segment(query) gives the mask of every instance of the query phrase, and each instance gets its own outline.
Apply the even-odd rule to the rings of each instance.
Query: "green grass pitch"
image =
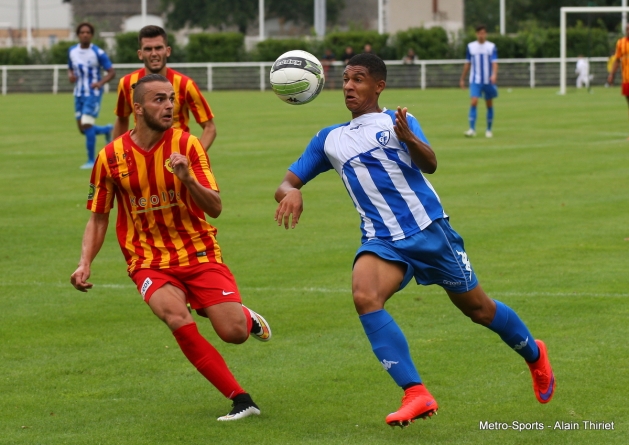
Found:
[[[359,219],[335,172],[322,175],[304,188],[305,210],[298,228],[287,232],[274,224],[274,192],[289,166],[319,128],[349,119],[340,91],[324,93],[303,108],[285,105],[270,92],[217,92],[206,95],[216,115],[218,138],[210,153],[225,207],[216,224],[225,258],[239,282],[245,303],[265,315],[272,325],[275,339],[266,345],[252,340],[240,346],[221,344],[205,319],[198,319],[201,330],[224,355],[233,372],[261,407],[262,416],[226,424],[214,420],[229,411],[229,403],[186,361],[167,328],[152,315],[126,275],[124,261],[115,240],[113,218],[105,245],[93,266],[94,289],[85,295],[73,289],[68,280],[76,265],[88,212],[84,208],[90,173],[77,169],[84,161],[84,139],[76,132],[71,95],[11,95],[0,98],[0,191],[0,444],[456,444],[622,444],[629,438],[629,322],[628,258],[629,242],[629,128],[626,105],[618,90],[571,91],[563,98],[553,89],[502,89],[496,104],[494,139],[466,139],[468,94],[460,90],[385,90],[381,106],[406,106],[417,116],[438,157],[439,168],[430,178],[465,245],[486,292],[514,307],[536,336],[546,341],[557,379],[557,391],[551,404],[541,406],[533,396],[529,372],[522,360],[491,332],[470,322],[457,311],[440,288],[410,285],[386,306],[404,330],[422,378],[440,404],[439,416],[402,430],[387,427],[383,418],[398,407],[402,394],[375,359],[352,306],[350,290],[351,263],[360,239]],[[483,422],[543,423],[544,431],[492,431],[479,428]],[[99,123],[112,121],[114,94],[106,95]],[[584,430],[582,421],[614,422],[614,431]],[[580,430],[554,430],[555,422],[578,422]],[[483,130],[485,111],[479,105],[479,129]]]

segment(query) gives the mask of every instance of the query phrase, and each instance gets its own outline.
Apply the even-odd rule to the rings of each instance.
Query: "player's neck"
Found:
[[[145,68],[145,74],[157,74],[167,77],[167,72],[168,68],[167,65],[164,65],[164,66],[161,70],[157,72],[153,72],[146,67]]]
[[[80,47],[83,49],[87,49],[91,46],[91,42],[85,44],[84,43],[80,43]]]
[[[163,138],[165,131],[157,131],[152,129],[139,121],[138,121],[135,128],[131,131],[130,136],[133,142],[140,148],[145,151],[149,151]]]
[[[380,113],[383,111],[382,110],[376,102],[375,106],[371,107],[370,106],[367,110],[355,111],[357,112],[352,112],[352,119],[355,119],[363,115],[373,113]]]

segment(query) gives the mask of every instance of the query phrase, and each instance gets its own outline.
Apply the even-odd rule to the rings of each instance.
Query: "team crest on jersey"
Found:
[[[166,159],[164,166],[170,173],[174,173],[173,168],[172,169],[170,158]]]
[[[376,138],[379,144],[383,145],[381,146],[386,146],[390,139],[390,131],[386,130],[376,133]]]

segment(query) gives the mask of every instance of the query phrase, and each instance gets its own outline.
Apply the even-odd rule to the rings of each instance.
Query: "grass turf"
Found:
[[[268,345],[251,341],[239,346],[221,344],[205,319],[199,320],[201,330],[224,355],[233,372],[262,408],[262,416],[229,424],[214,420],[229,410],[229,404],[184,358],[167,329],[152,315],[127,277],[111,223],[106,243],[93,266],[94,289],[85,295],[70,287],[69,278],[77,263],[87,212],[84,208],[90,174],[77,168],[84,160],[83,138],[76,132],[70,95],[11,95],[3,97],[0,178],[2,209],[0,216],[0,444],[112,444],[255,443],[263,444],[494,443],[626,443],[629,415],[626,398],[629,377],[627,259],[629,228],[626,105],[617,90],[573,91],[561,98],[553,89],[503,89],[496,103],[495,139],[465,139],[468,94],[459,90],[386,90],[380,102],[384,106],[405,105],[417,116],[437,154],[440,168],[429,178],[437,190],[456,230],[462,235],[479,279],[490,295],[509,304],[520,314],[536,337],[546,340],[559,385],[552,403],[541,406],[534,398],[527,366],[496,335],[467,321],[449,302],[440,288],[410,285],[386,305],[407,336],[414,359],[425,382],[440,404],[439,416],[402,431],[385,426],[384,416],[397,408],[402,394],[375,360],[352,307],[350,291],[351,262],[359,241],[359,220],[335,172],[326,173],[304,188],[305,211],[297,230],[286,231],[275,226],[273,193],[291,162],[298,157],[312,135],[322,127],[349,119],[339,92],[323,92],[315,102],[302,107],[287,106],[268,92],[216,92],[207,96],[215,112],[219,136],[209,155],[222,191],[224,210],[216,224],[226,260],[239,282],[245,303],[265,315],[272,325],[275,338]],[[483,421],[542,423],[544,431],[480,430]],[[584,430],[585,421],[614,422],[614,431]],[[107,95],[99,122],[110,122],[115,95]],[[554,430],[555,422],[578,422],[579,430]],[[479,106],[479,129],[484,126],[484,106]]]

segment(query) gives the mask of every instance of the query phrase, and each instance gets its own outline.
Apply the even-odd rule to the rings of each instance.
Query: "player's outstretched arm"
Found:
[[[613,85],[614,78],[619,66],[619,62],[620,62],[618,58],[615,59],[612,68],[608,77],[608,83],[609,85]]]
[[[216,126],[212,118],[208,121],[198,124],[204,129],[199,139],[203,147],[208,151],[216,138],[217,134]]]
[[[99,81],[98,82],[94,82],[91,86],[91,88],[95,89],[99,89],[103,87],[103,86],[114,78],[116,73],[114,68],[112,66],[106,73],[106,75]]]
[[[88,282],[90,275],[91,264],[101,248],[105,238],[109,220],[109,213],[92,213],[85,230],[82,243],[82,252],[78,267],[71,276],[71,283],[76,289],[82,292],[87,292],[87,290],[92,288],[93,284]]]
[[[113,134],[112,135],[114,140],[129,130],[129,117],[123,117],[117,116],[115,121],[114,124]]]
[[[460,85],[461,89],[465,89],[465,79],[467,74],[468,74],[470,67],[470,62],[466,62],[464,65],[460,80]]]
[[[495,85],[497,82],[498,67],[498,63],[496,62],[492,62],[492,74],[490,78],[490,82]]]
[[[300,190],[303,186],[301,179],[296,175],[290,171],[288,171],[283,181],[275,192],[275,199],[279,204],[275,213],[275,219],[279,227],[283,223],[285,228],[294,228],[298,223],[300,216],[303,211],[303,198]],[[292,214],[292,223],[291,221]]]
[[[422,172],[430,174],[435,173],[437,166],[437,161],[436,156],[431,147],[420,140],[411,130],[408,124],[407,117],[407,108],[397,107],[396,113],[396,123],[394,129],[399,140],[405,143],[408,148],[411,158],[415,164],[419,167]]]
[[[216,191],[207,188],[202,185],[190,174],[189,167],[189,163],[187,157],[179,153],[172,153],[170,157],[171,165],[175,174],[187,189],[195,203],[208,215],[213,218],[217,218],[220,214],[222,210],[222,204],[220,196]]]

